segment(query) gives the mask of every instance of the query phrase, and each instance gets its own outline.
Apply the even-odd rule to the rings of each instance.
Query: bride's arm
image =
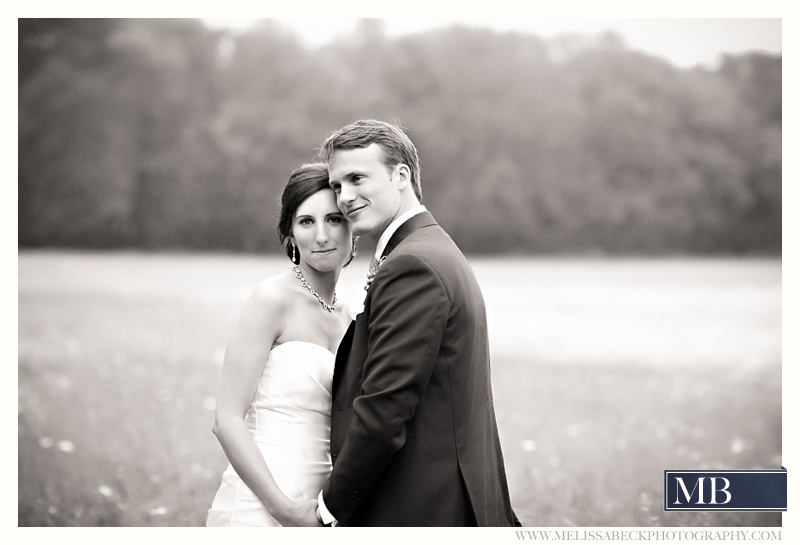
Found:
[[[243,481],[264,504],[274,518],[284,526],[319,525],[313,513],[317,500],[293,501],[285,496],[277,485],[262,454],[245,425],[244,418],[255,393],[266,360],[274,342],[280,333],[281,316],[285,315],[286,306],[277,282],[273,279],[262,283],[251,296],[246,305],[226,349],[213,429],[232,466]]]

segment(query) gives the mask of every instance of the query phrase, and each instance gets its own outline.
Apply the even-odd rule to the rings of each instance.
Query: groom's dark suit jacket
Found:
[[[334,374],[331,428],[332,473],[323,490],[324,503],[341,524],[356,526],[511,526],[518,523],[511,507],[492,399],[485,304],[477,281],[462,252],[427,211],[405,222],[390,239],[384,254],[387,258],[378,271],[365,299],[364,310],[350,326],[338,350]]]

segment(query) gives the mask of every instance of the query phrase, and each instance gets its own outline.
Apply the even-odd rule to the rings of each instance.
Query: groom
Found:
[[[364,309],[347,331],[336,356],[331,424],[332,473],[319,495],[317,515],[321,523],[355,526],[512,526],[519,523],[511,507],[492,398],[485,304],[477,280],[461,251],[421,203],[419,160],[415,146],[401,129],[389,123],[362,119],[335,132],[324,141],[321,153],[329,165],[330,184],[336,193],[338,206],[352,224],[354,235],[368,235],[377,240],[376,263],[371,267]]]

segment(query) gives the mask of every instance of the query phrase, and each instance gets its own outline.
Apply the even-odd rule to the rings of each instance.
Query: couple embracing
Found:
[[[226,350],[214,430],[230,462],[208,514],[208,526],[519,526],[511,506],[492,398],[486,313],[480,287],[462,252],[421,203],[420,167],[416,148],[399,126],[365,119],[336,131],[322,144],[323,163],[304,165],[292,173],[282,195],[278,235],[294,267],[261,283],[247,302]],[[369,236],[378,242],[365,284],[364,310],[357,313],[336,297],[335,288],[340,271],[355,257],[357,236]]]

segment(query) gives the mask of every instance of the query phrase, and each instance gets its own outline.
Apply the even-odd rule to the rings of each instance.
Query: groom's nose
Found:
[[[338,198],[338,203],[341,209],[346,209],[346,204],[353,201],[355,197],[355,193],[352,188],[347,184],[342,184],[339,191]]]

